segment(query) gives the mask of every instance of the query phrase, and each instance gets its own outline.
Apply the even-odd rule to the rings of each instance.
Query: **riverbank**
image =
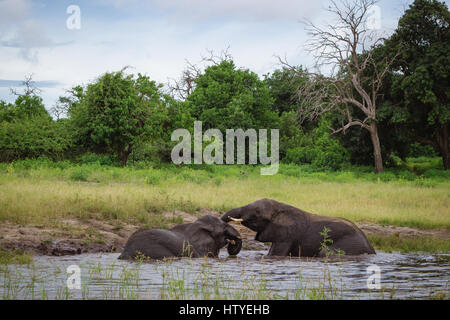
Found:
[[[271,176],[261,176],[259,166],[178,166],[172,165],[121,167],[105,166],[98,163],[86,164],[76,164],[68,162],[53,162],[39,159],[19,161],[0,165],[0,250],[11,252],[28,252],[41,255],[62,255],[99,252],[115,252],[120,250],[131,233],[141,227],[154,228],[168,228],[174,225],[191,221],[205,214],[220,215],[229,210],[263,198],[271,198],[319,215],[342,217],[353,221],[366,233],[376,249],[387,251],[397,250],[405,251],[449,252],[450,212],[450,181],[448,172],[436,169],[422,170],[420,176],[409,171],[393,170],[377,175],[365,167],[352,167],[345,171],[329,172],[316,172],[307,166],[281,165],[278,174]],[[253,234],[248,234],[248,241],[244,243],[244,249],[263,249],[264,244],[253,241]],[[246,235],[249,230],[240,230]]]
[[[21,259],[16,257],[30,255],[43,255],[54,256],[75,255],[85,253],[112,252],[121,252],[129,236],[143,225],[130,224],[120,221],[106,221],[91,219],[83,219],[71,218],[62,220],[53,226],[46,226],[37,224],[23,225],[7,222],[0,225],[0,250],[4,252],[4,263],[21,263]],[[450,252],[450,232],[445,229],[420,229],[407,227],[389,226],[384,226],[372,223],[361,223],[357,224],[367,236],[376,249],[385,252],[397,251],[404,252],[418,251],[429,252]],[[166,227],[171,227],[178,223],[194,222],[198,217],[209,214],[220,217],[222,213],[209,209],[202,209],[193,214],[181,211],[165,212],[161,216],[171,222]],[[254,240],[255,233],[241,225],[234,224],[243,237],[243,250],[268,250],[270,244],[265,244]],[[30,260],[22,259],[24,264]]]

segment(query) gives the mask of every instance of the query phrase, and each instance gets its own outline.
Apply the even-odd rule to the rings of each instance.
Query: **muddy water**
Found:
[[[242,251],[237,258],[228,258],[226,251],[222,251],[218,259],[179,259],[168,262],[146,262],[140,263],[117,260],[118,254],[87,254],[59,257],[37,256],[32,266],[9,265],[0,268],[0,297],[16,299],[134,299],[203,299],[216,298],[259,299],[276,298],[307,299],[323,298],[328,299],[429,299],[434,297],[449,298],[450,264],[450,254],[421,254],[379,253],[375,255],[356,257],[343,257],[335,261],[319,259],[289,258],[265,258],[266,251]],[[66,268],[72,264],[80,267],[81,289],[67,289],[68,272]],[[368,277],[376,277],[373,272],[368,273],[367,268],[374,265],[380,268],[380,288],[368,289]],[[376,284],[376,279],[370,282]]]

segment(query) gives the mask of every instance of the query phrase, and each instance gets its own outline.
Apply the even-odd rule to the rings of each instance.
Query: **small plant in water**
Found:
[[[320,234],[323,238],[323,240],[321,242],[320,251],[325,253],[325,261],[327,261],[332,252],[329,247],[333,242],[333,240],[329,238],[329,235],[330,229],[326,227],[324,227],[322,232],[320,232]]]
[[[321,231],[320,234],[323,238],[321,242],[320,251],[325,253],[325,261],[328,261],[329,257],[333,255],[336,255],[339,260],[341,256],[345,255],[345,251],[338,248],[333,250],[328,247],[332,244],[333,244],[333,240],[329,238],[329,232],[332,230],[324,226],[322,233]]]

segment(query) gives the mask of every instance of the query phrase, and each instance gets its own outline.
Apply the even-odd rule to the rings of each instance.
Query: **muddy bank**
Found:
[[[71,255],[86,253],[111,252],[121,252],[129,236],[141,226],[118,221],[91,220],[71,219],[60,220],[52,226],[30,225],[26,226],[10,223],[1,223],[0,228],[0,248],[7,250],[22,250],[40,255],[50,255],[54,256]],[[401,237],[433,237],[450,241],[450,231],[443,229],[422,230],[407,227],[383,226],[371,223],[357,224],[367,234],[373,234],[383,236],[395,235]],[[269,246],[254,240],[255,233],[239,224],[232,224],[243,236],[243,250],[267,250]],[[185,223],[194,221],[199,217],[209,214],[220,217],[221,213],[208,209],[203,209],[194,214],[178,211],[169,212],[162,214],[168,218],[177,216],[182,218]]]

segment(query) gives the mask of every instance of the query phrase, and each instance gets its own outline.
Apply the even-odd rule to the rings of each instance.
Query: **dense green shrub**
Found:
[[[311,164],[314,168],[337,170],[341,168],[349,162],[349,156],[347,150],[342,147],[339,143],[338,140],[330,136],[330,133],[326,126],[327,124],[326,120],[322,120],[319,124],[319,127],[313,130],[310,134],[310,139],[303,139],[304,145],[287,150],[284,162],[296,164]]]
[[[119,165],[120,163],[117,157],[111,155],[105,154],[86,153],[78,157],[77,157],[75,161],[81,164],[96,164],[100,165],[109,166]]]
[[[71,180],[78,181],[82,181],[84,182],[89,180],[89,176],[91,172],[87,167],[83,166],[75,166],[71,171],[69,176]]]
[[[64,121],[53,121],[44,106],[40,97],[22,95],[17,98],[13,104],[0,103],[0,161],[10,161],[29,158],[36,158],[44,155],[58,160],[64,158],[66,152],[70,149],[72,142]]]
[[[409,153],[409,157],[415,157],[413,158],[420,157],[436,157],[437,155],[435,151],[432,146],[428,145],[423,145],[418,143],[414,143],[410,145]]]

